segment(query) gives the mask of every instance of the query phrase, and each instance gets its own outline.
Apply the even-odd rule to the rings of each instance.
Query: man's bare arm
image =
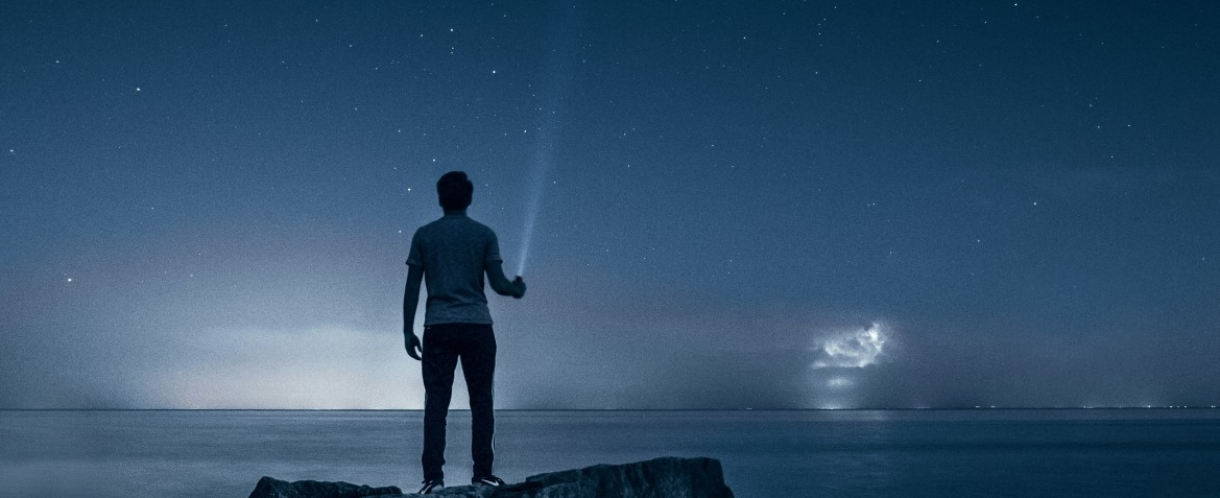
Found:
[[[511,296],[518,299],[524,296],[527,287],[520,276],[510,282],[505,275],[502,268],[502,262],[498,261],[493,261],[485,263],[485,270],[487,274],[489,283],[493,290],[498,294],[507,296]]]
[[[414,334],[413,329],[415,315],[418,304],[419,293],[423,275],[423,269],[413,265],[408,265],[408,273],[403,302],[403,329],[406,350],[411,357],[417,360],[421,360],[422,345],[418,337]]]

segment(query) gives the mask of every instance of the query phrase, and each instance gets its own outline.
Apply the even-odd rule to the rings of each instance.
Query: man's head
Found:
[[[437,182],[437,191],[441,207],[447,211],[465,210],[471,203],[473,190],[473,185],[468,179],[466,173],[459,171],[452,171],[443,175]]]

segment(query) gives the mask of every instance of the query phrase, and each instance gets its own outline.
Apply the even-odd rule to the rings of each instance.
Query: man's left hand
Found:
[[[421,360],[422,348],[422,344],[418,336],[412,333],[409,333],[406,342],[406,351],[410,357],[416,360]]]

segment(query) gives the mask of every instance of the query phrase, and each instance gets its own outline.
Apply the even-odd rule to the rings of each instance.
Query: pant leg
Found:
[[[471,449],[474,466],[474,476],[491,475],[494,457],[494,418],[493,391],[496,350],[496,343],[492,325],[472,324],[466,337],[461,357],[462,367],[468,388],[472,418],[472,436]]]
[[[442,326],[425,327],[422,351],[422,375],[425,388],[424,447],[421,461],[424,471],[424,480],[443,479],[444,454],[446,442],[446,425],[447,413],[451,398],[454,373],[458,358],[451,331]]]

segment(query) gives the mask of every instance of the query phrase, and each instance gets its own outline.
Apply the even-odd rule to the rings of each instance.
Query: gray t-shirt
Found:
[[[414,234],[406,264],[423,268],[428,297],[426,303],[425,326],[448,323],[469,323],[492,324],[484,291],[484,271],[486,263],[502,261],[496,235],[492,229],[464,215],[446,215],[441,218],[419,228]]]

